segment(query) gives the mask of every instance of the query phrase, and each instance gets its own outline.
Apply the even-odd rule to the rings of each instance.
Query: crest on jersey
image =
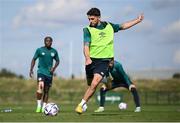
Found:
[[[52,52],[51,55],[53,58],[55,55],[55,53]]]
[[[45,55],[44,51],[43,53],[42,51],[42,55]]]

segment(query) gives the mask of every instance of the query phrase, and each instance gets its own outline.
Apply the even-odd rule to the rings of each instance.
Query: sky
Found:
[[[121,31],[115,34],[114,44],[115,50],[115,59],[123,64],[124,69],[128,72],[129,71],[152,70],[152,69],[163,70],[171,70],[175,69],[180,71],[180,14],[177,13],[180,11],[180,0],[105,0],[0,0],[0,69],[4,68],[25,76],[28,77],[31,61],[36,49],[44,45],[43,40],[45,36],[50,36],[54,39],[52,47],[56,48],[59,54],[61,63],[60,64],[56,71],[57,75],[66,78],[70,77],[72,73],[77,77],[84,76],[83,36],[83,28],[89,24],[86,13],[90,8],[95,7],[99,8],[101,11],[101,20],[114,23],[115,24],[123,24],[123,23],[137,18],[139,14],[144,13],[144,18],[143,22],[129,29]]]

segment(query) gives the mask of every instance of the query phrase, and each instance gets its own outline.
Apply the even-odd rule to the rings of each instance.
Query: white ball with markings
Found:
[[[54,103],[49,103],[45,106],[44,110],[44,114],[50,116],[56,116],[58,114],[59,110],[58,106]]]
[[[124,110],[127,109],[127,104],[123,102],[121,102],[118,106],[120,110]]]

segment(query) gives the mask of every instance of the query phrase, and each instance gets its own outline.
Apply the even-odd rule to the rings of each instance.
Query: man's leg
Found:
[[[85,93],[85,94],[81,102],[77,107],[75,110],[76,112],[80,114],[83,113],[83,108],[82,108],[85,103],[86,105],[86,101],[87,103],[88,101],[94,93],[96,89],[96,88],[100,82],[102,78],[102,76],[101,75],[96,73],[96,75],[95,73],[91,84],[92,85],[90,85]]]
[[[43,102],[42,108],[42,112],[44,112],[44,109],[48,101],[49,91],[50,87],[46,85],[44,88]]]
[[[96,88],[100,82],[102,78],[103,77],[99,74],[94,74],[94,76],[91,84],[88,90],[88,92],[87,90],[83,98],[87,103],[88,101],[94,93],[96,89]]]
[[[101,88],[100,91],[100,107],[104,107],[105,101],[106,88]]]
[[[98,109],[93,112],[103,112],[104,111],[105,97],[106,92],[108,91],[105,85],[103,85],[100,89],[100,105]]]
[[[120,85],[130,90],[133,96],[135,104],[136,104],[136,106],[135,113],[137,108],[138,110],[139,108],[139,113],[141,109],[140,106],[139,95],[138,94],[135,86],[131,81],[127,74],[125,72],[121,64],[119,70],[120,68],[120,71],[119,76],[123,79],[122,82],[124,84]]]
[[[133,96],[133,98],[136,106],[135,112],[141,112],[141,107],[140,107],[140,99],[139,99],[139,96],[137,90],[134,84],[133,86],[131,85],[130,87],[131,87],[130,90]],[[132,86],[132,87],[131,86]]]
[[[37,93],[36,91],[37,105],[36,111],[37,113],[41,112],[41,106],[42,102],[41,102],[43,90],[44,88],[44,82],[43,81],[39,81],[38,84]]]
[[[116,81],[114,81],[111,79],[110,81],[104,84],[103,85],[101,89],[100,90],[100,107],[96,110],[94,111],[97,112],[103,112],[104,110],[105,100],[105,96],[106,92],[107,92],[111,90],[119,87],[123,87],[127,88],[126,85],[126,84]]]

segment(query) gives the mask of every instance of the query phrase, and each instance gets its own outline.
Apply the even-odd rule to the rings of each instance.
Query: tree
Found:
[[[17,78],[24,79],[24,76],[22,75],[17,75],[17,74],[10,71],[4,68],[2,69],[1,69],[0,73],[0,77],[14,78]]]
[[[180,79],[180,73],[174,73],[172,78]]]

